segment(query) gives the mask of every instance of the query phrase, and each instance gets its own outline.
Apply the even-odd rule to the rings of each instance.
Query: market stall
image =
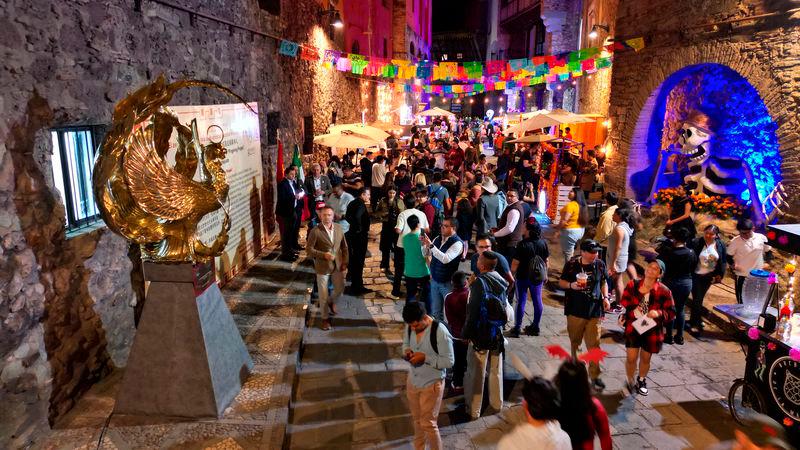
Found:
[[[787,280],[782,290],[778,273],[766,274],[765,289],[750,289],[751,296],[766,292],[761,303],[761,308],[753,308],[753,299],[745,299],[745,304],[718,305],[713,308],[726,316],[738,330],[746,356],[745,376],[734,381],[729,393],[728,403],[733,416],[738,422],[746,410],[750,409],[768,415],[784,426],[793,445],[800,445],[800,314],[792,314],[795,288],[795,260],[780,268]],[[777,249],[796,255],[800,252],[800,224],[769,226],[767,234],[770,245]],[[761,276],[756,270],[752,276]]]

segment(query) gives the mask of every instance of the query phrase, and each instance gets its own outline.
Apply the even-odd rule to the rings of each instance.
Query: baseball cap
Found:
[[[593,253],[600,252],[598,251],[602,248],[601,247],[596,241],[590,239],[582,242],[580,246],[580,250]]]

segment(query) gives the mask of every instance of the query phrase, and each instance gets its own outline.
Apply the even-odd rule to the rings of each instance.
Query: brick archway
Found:
[[[666,81],[675,73],[689,66],[704,64],[720,64],[736,72],[756,90],[777,127],[775,132],[782,160],[783,182],[792,192],[800,191],[800,170],[789,170],[797,164],[794,154],[800,144],[796,131],[800,122],[793,106],[789,92],[782,92],[774,74],[764,68],[769,68],[768,63],[760,60],[736,44],[718,42],[713,45],[707,44],[679,49],[671,48],[650,49],[638,54],[619,54],[615,60],[613,72],[610,116],[613,128],[609,134],[613,148],[610,158],[609,185],[614,190],[632,195],[628,177],[632,173],[645,168],[648,162],[640,155],[646,155],[647,137],[657,100]]]

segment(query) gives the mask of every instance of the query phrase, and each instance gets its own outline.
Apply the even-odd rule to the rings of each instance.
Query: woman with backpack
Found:
[[[380,268],[388,272],[390,265],[390,256],[394,249],[398,236],[395,230],[395,226],[399,213],[405,209],[404,203],[397,195],[397,190],[393,185],[389,185],[386,191],[387,196],[381,199],[378,204],[376,214],[382,224],[380,236],[380,241],[381,261]]]
[[[532,336],[538,336],[540,332],[540,321],[543,313],[542,292],[543,285],[547,280],[547,271],[549,252],[547,243],[541,236],[542,232],[540,224],[531,216],[526,222],[523,232],[524,239],[517,247],[511,266],[512,271],[516,280],[517,299],[514,328],[510,332],[510,337],[519,337],[529,291],[534,310],[533,322],[525,330],[525,334]]]
[[[568,194],[569,203],[562,208],[560,212],[560,222],[554,226],[561,230],[560,235],[560,244],[566,261],[570,260],[573,256],[576,244],[582,237],[589,222],[589,214],[585,199],[582,190],[578,187],[574,187]]]
[[[640,395],[648,395],[646,377],[649,372],[652,355],[660,352],[664,342],[664,324],[671,322],[675,316],[674,304],[671,291],[659,281],[666,270],[666,265],[659,259],[648,263],[643,279],[630,281],[622,293],[621,306],[626,309],[619,317],[624,330],[626,353],[626,386],[629,392],[637,391]],[[638,376],[634,380],[638,364]]]

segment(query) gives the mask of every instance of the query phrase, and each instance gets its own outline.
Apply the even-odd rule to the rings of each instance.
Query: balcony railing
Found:
[[[512,18],[516,15],[520,13],[526,12],[539,4],[541,0],[511,0],[506,3],[505,1],[500,8],[499,22],[503,22]]]

